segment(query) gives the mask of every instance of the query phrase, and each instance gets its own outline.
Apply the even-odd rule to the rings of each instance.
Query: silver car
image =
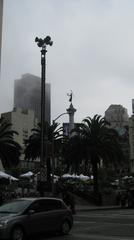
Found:
[[[58,232],[62,234],[68,234],[71,229],[73,225],[73,220],[72,213],[61,199],[55,198],[20,198],[4,204],[0,208],[0,239],[23,240],[26,236],[46,232]]]

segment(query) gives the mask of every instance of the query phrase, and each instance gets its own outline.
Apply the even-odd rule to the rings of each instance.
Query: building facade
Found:
[[[129,117],[127,111],[128,110],[121,105],[111,104],[109,107],[105,112],[105,118],[110,124],[110,126],[108,127],[115,129],[118,133],[119,134],[120,146],[121,146],[124,157],[124,159],[119,169],[118,168],[118,173],[121,175],[128,175],[128,174],[130,170],[130,154],[129,137]]]
[[[129,119],[129,138],[130,152],[130,172],[133,173],[134,173],[134,115],[132,115]]]
[[[24,110],[33,110],[35,114],[35,116],[40,122],[41,114],[41,79],[38,77],[31,74],[25,74],[19,79],[15,80],[14,89],[14,107],[20,108]],[[51,96],[50,89],[50,84],[48,83],[46,83],[45,100],[45,116],[46,120],[50,125],[51,117],[51,107],[50,94]]]
[[[22,152],[20,160],[21,160],[20,164],[20,168],[23,169],[31,170],[35,169],[35,165],[39,165],[39,163],[38,159],[34,162],[29,162],[24,160],[24,156],[23,152],[24,148],[24,140],[28,139],[32,133],[31,130],[37,126],[38,121],[36,117],[35,116],[34,111],[30,110],[23,110],[19,108],[14,108],[13,111],[0,114],[2,115],[0,116],[6,120],[4,121],[10,122],[12,125],[12,130],[16,131],[18,134],[17,136],[15,133],[14,138],[14,140],[18,143],[19,143],[22,148]]]
[[[0,71],[1,69],[1,58],[2,44],[2,27],[3,13],[3,0],[0,0]]]
[[[129,118],[127,111],[128,110],[121,105],[111,104],[113,105],[108,106],[110,107],[105,111],[105,119],[110,123],[110,127],[113,128],[121,128],[125,126],[128,126]]]
[[[28,139],[31,134],[31,129],[35,128],[36,127],[38,122],[36,117],[35,119],[35,116],[34,111],[30,110],[23,110],[19,108],[14,108],[13,111],[0,114],[2,115],[0,116],[6,120],[4,121],[10,122],[12,125],[12,130],[16,131],[18,134],[19,135],[14,135],[14,140],[20,144],[23,149],[24,145],[24,139]]]
[[[130,169],[131,173],[134,173],[134,99],[132,99],[132,114],[130,118],[129,119],[129,137],[130,153]]]

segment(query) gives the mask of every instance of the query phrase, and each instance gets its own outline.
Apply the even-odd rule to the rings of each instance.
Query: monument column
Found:
[[[76,111],[77,110],[73,107],[72,100],[72,90],[70,95],[69,93],[68,96],[70,97],[69,100],[71,102],[69,108],[68,107],[67,112],[69,115],[69,135],[70,137],[70,133],[73,128],[74,130],[74,114]]]

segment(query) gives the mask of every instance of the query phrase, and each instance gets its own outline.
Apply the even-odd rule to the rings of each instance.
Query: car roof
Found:
[[[33,201],[40,200],[53,200],[64,201],[62,199],[53,197],[25,197],[21,198],[13,199],[16,200],[20,201],[23,200]]]

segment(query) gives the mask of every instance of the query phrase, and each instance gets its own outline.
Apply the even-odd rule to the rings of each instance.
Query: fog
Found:
[[[118,0],[50,0],[4,0],[2,48],[2,60],[0,90],[0,113],[12,110],[14,94],[14,80],[20,78],[22,74],[30,73],[40,77],[41,73],[40,56],[40,50],[35,42],[35,36],[43,38],[49,34],[53,41],[53,47],[48,46],[47,51],[46,81],[51,84],[51,105],[52,119],[65,112],[69,105],[69,99],[67,95],[72,89],[73,93],[73,104],[77,111],[75,114],[75,121],[77,122],[88,116],[92,117],[95,113],[104,116],[105,110],[112,104],[121,104],[127,109],[130,116],[132,112],[131,107],[131,101],[134,96],[134,35],[134,1]],[[61,121],[66,121],[68,116],[64,116]]]

